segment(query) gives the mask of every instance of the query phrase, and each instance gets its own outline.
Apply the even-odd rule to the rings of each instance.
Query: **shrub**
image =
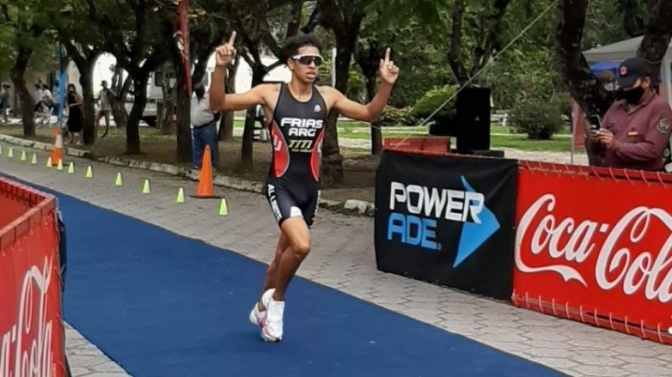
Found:
[[[553,135],[561,130],[564,124],[561,117],[562,113],[559,101],[548,101],[540,99],[531,99],[513,106],[510,115],[510,121],[517,134],[518,133],[526,134],[530,140],[549,140]]]
[[[440,107],[447,100],[455,94],[456,90],[456,86],[445,86],[430,90],[423,95],[417,102],[413,108],[411,115],[419,120],[424,120]],[[455,113],[455,97],[434,116],[444,118],[452,118]]]
[[[399,108],[395,108],[391,106],[386,106],[381,116],[381,122],[380,120],[381,127],[400,126],[412,126],[417,125],[417,121],[411,114],[411,107]]]

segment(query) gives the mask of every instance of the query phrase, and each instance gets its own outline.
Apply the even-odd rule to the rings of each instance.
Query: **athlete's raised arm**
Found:
[[[236,34],[235,30],[226,44],[219,46],[216,50],[216,66],[213,74],[212,81],[209,92],[209,106],[212,111],[232,111],[245,110],[255,106],[263,104],[264,100],[263,92],[268,85],[259,85],[244,93],[238,94],[225,94],[224,84],[227,67],[234,58],[236,53],[234,45]]]
[[[394,84],[398,78],[399,70],[390,59],[390,49],[386,49],[385,57],[380,62],[379,72],[381,80],[381,83],[378,91],[372,100],[366,105],[362,105],[349,99],[337,90],[333,89],[328,90],[330,95],[333,95],[335,99],[333,106],[341,115],[351,119],[369,122],[374,122],[378,120],[388,101]]]

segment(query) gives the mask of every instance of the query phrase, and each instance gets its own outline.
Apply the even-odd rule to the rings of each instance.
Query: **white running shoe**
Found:
[[[264,319],[266,315],[266,311],[259,310],[258,306],[258,302],[255,302],[254,306],[251,312],[250,311],[249,319],[251,323],[262,328]],[[273,293],[274,293],[274,289],[268,289],[262,296],[261,301],[264,307],[267,308],[270,301]]]
[[[266,313],[265,311],[260,311],[258,307],[258,303],[255,302],[254,307],[250,313],[249,318],[250,322],[255,325],[261,327],[263,324],[264,317]]]
[[[262,331],[262,338],[268,342],[277,342],[282,340],[283,334],[283,317],[285,305],[285,301],[276,301],[271,298],[271,299],[267,307],[266,315],[263,322]]]

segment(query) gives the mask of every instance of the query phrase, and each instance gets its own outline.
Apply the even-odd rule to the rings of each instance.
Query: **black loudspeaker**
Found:
[[[458,131],[456,146],[459,153],[473,153],[476,151],[490,150],[490,148],[491,92],[490,88],[468,87],[463,89],[457,94],[456,107],[456,120]]]
[[[432,136],[447,136],[455,138],[457,137],[459,131],[456,116],[445,116],[435,115],[433,119],[433,123],[429,126],[429,134]],[[446,106],[451,106],[450,104]]]

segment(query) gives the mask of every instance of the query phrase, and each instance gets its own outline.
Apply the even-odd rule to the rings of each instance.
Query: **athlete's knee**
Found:
[[[310,251],[310,241],[307,239],[302,239],[294,242],[292,246],[292,249],[297,256],[303,256],[307,255]]]

